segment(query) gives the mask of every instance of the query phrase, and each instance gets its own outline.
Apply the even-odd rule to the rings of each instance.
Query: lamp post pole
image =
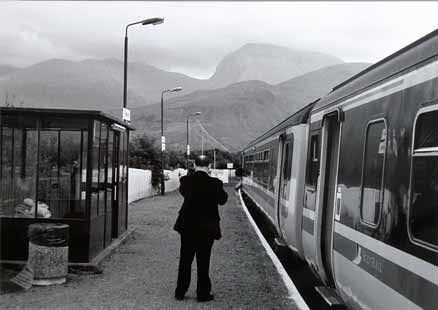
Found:
[[[163,121],[163,97],[164,93],[181,91],[183,87],[175,87],[177,88],[169,89],[165,90],[161,92],[161,176],[160,180],[161,188],[161,195],[165,195],[165,188],[164,169],[164,162],[165,142],[164,130]]]
[[[186,168],[188,171],[189,165],[190,150],[189,141],[189,120],[190,116],[196,116],[201,114],[201,112],[195,112],[195,113],[187,115],[186,124]]]
[[[126,98],[127,96],[127,59],[128,41],[127,32],[128,26],[126,26],[125,34],[124,47],[124,79],[123,98],[123,108],[126,108],[127,106]]]
[[[189,143],[189,119],[190,115],[187,116],[186,125],[186,164],[187,174],[189,168],[188,163],[190,154]]]
[[[124,76],[123,103],[123,108],[127,108],[127,74],[128,44],[128,27],[138,24],[146,25],[153,24],[151,25],[156,25],[160,24],[164,22],[164,18],[149,18],[151,19],[147,19],[129,24],[125,27],[124,51]]]
[[[165,193],[165,189],[164,170],[164,158],[165,144],[165,140],[163,126],[163,94],[167,91],[163,91],[162,93],[161,91],[161,179],[160,177],[161,185],[161,195],[164,195]]]

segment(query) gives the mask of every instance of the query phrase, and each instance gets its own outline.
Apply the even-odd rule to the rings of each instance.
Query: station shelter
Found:
[[[27,259],[28,251],[28,226],[33,223],[60,223],[69,225],[69,262],[89,262],[94,258],[116,238],[126,231],[128,223],[128,154],[129,132],[134,128],[113,117],[98,111],[23,108],[1,107],[0,113],[0,260],[5,261],[22,261]]]

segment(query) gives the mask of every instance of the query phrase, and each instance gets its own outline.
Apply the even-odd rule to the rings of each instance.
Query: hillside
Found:
[[[0,65],[0,77],[11,73],[18,70],[20,69],[17,67],[12,66],[8,65]]]
[[[16,102],[24,102],[24,106],[31,107],[48,107],[109,110],[120,107],[122,103],[123,83],[123,62],[114,59],[98,60],[88,60],[77,62],[58,59],[52,59],[8,74],[0,78],[0,94],[8,93],[16,96]],[[128,105],[132,107],[159,102],[161,91],[170,85],[183,87],[186,93],[197,89],[200,81],[178,73],[168,72],[145,64],[129,63],[128,80]]]
[[[239,150],[246,144],[306,104],[329,92],[332,87],[364,68],[367,64],[346,63],[318,70],[292,79],[274,86],[260,81],[248,81],[236,83],[220,89],[196,91],[184,96],[167,100],[164,108],[165,134],[169,146],[185,149],[186,115],[199,111],[203,114],[190,121],[191,127],[190,133],[192,148],[201,148],[201,135],[205,136],[205,146],[223,148],[222,144],[225,148],[232,150]],[[137,129],[136,134],[146,133],[159,138],[160,132],[160,104],[132,109],[133,124]],[[210,135],[221,143],[217,143],[207,136],[197,121],[199,121]]]
[[[293,104],[296,101],[299,106],[302,103],[310,102],[329,92],[332,88],[348,78],[361,71],[371,64],[365,63],[344,63],[320,69],[302,75],[276,85],[276,88],[279,96],[284,100]]]
[[[191,143],[193,148],[201,148],[201,133],[202,129],[197,122],[197,118],[208,133],[220,142],[226,148],[234,148],[252,137],[252,132],[267,129],[266,125],[275,122],[280,116],[284,109],[282,101],[274,93],[274,89],[271,85],[258,81],[247,81],[234,84],[222,89],[197,91],[191,94],[170,100],[165,104],[164,121],[165,133],[168,143],[174,147],[185,148],[186,115],[199,111],[203,113],[200,117],[191,119],[191,129],[190,133],[191,141],[197,141],[197,143]],[[141,108],[137,108],[132,111],[134,125],[137,129],[136,135],[145,132],[149,135],[159,136],[160,126],[160,105],[156,104]],[[213,142],[211,138],[206,138],[205,147],[221,147],[221,145]],[[271,105],[270,113],[266,114],[266,105],[268,101]]]

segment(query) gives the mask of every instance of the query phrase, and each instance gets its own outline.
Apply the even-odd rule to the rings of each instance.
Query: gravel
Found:
[[[229,196],[227,204],[220,209],[223,239],[215,242],[213,246],[210,272],[215,300],[207,303],[197,303],[196,298],[196,265],[194,260],[192,268],[192,282],[184,301],[176,301],[173,296],[176,281],[179,253],[179,236],[172,228],[183,199],[178,192],[174,192],[141,200],[130,205],[129,224],[137,229],[132,236],[111,255],[102,262],[104,273],[88,275],[69,273],[67,284],[44,287],[33,287],[29,290],[16,293],[3,294],[0,298],[0,309],[182,309],[296,309],[281,279],[238,203],[234,189],[231,185],[227,189]]]

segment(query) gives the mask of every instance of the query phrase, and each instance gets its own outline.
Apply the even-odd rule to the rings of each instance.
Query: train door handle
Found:
[[[335,208],[336,206],[335,216],[335,218],[338,222],[340,219],[341,210],[342,202],[342,194],[339,188],[336,194],[336,203]]]

